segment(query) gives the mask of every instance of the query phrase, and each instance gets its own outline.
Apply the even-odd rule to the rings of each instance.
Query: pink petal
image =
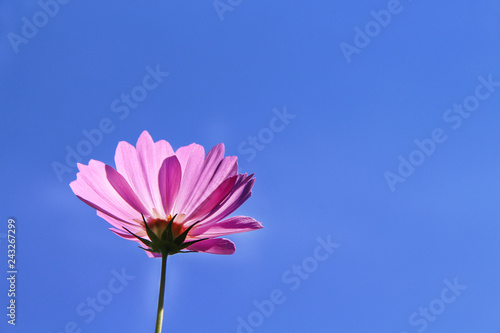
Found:
[[[220,162],[207,187],[205,191],[205,195],[208,195],[223,181],[228,178],[237,175],[238,168],[237,157],[235,156],[227,156]]]
[[[214,174],[213,178],[211,179],[211,183],[216,182],[214,183],[219,183],[223,181],[224,179],[237,175],[238,168],[237,157],[238,156],[226,156],[221,162],[218,166],[216,171]]]
[[[107,178],[110,184],[123,199],[132,207],[139,212],[145,214],[150,213],[147,209],[142,203],[128,183],[122,175],[118,173],[115,169],[107,165],[105,167]]]
[[[204,150],[202,146],[193,143],[191,145],[179,148],[175,153],[182,167],[182,178],[181,185],[175,205],[173,210],[177,213],[181,213],[188,214],[185,210],[186,205],[190,198],[199,178],[200,173],[203,166],[204,158]]]
[[[115,229],[120,231],[120,232],[124,233],[129,236],[131,236],[124,228],[124,227],[140,237],[145,237],[147,234],[142,224],[135,221],[128,222],[124,221],[118,220],[110,216],[99,211],[97,211],[97,215],[105,220],[109,223],[116,228],[112,228],[110,229]]]
[[[216,254],[220,254],[229,255],[235,253],[235,246],[233,242],[227,239],[222,238],[216,238],[214,239],[210,239],[198,242],[186,248],[188,250]]]
[[[147,131],[144,131],[139,138],[137,144],[137,149],[126,142],[121,141],[118,145],[115,156],[115,162],[118,172],[123,175],[146,208],[154,214],[153,208],[157,213],[157,217],[161,217],[165,215],[158,183],[158,173],[165,158],[173,155],[174,153],[169,143],[165,140],[161,140],[155,143]]]
[[[186,221],[202,219],[200,218],[204,217],[208,213],[219,207],[224,200],[233,189],[237,179],[237,176],[235,176],[227,179],[223,182],[209,195],[207,199],[203,202],[187,217],[186,216]]]
[[[251,190],[255,181],[253,175],[239,174],[237,180],[237,181],[232,191],[222,203],[206,216],[204,221],[200,223],[199,228],[203,225],[207,225],[215,223],[223,219],[228,216],[232,213],[244,203],[252,194]]]
[[[165,213],[168,215],[173,213],[172,210],[179,191],[182,177],[182,173],[181,166],[176,156],[175,155],[165,159],[160,169],[158,177],[159,187],[161,197]]]
[[[168,143],[163,142],[156,145],[147,131],[143,131],[137,142],[137,152],[142,169],[142,171],[148,191],[152,200],[152,208],[155,208],[160,216],[164,216],[165,214],[164,210],[158,182],[158,174],[164,159],[168,156],[160,156],[164,153],[173,153],[172,149],[168,147]],[[161,152],[162,149],[166,151]]]
[[[163,140],[160,140],[155,143],[155,160],[156,164],[161,166],[165,158],[169,157],[174,155],[174,152],[171,146],[167,141]]]
[[[150,209],[154,207],[153,200],[149,191],[149,187],[147,182],[147,178],[143,172],[142,165],[135,148],[127,142],[121,141],[118,145],[115,155],[115,163],[118,171],[128,182],[135,193],[140,198],[144,205]]]
[[[222,143],[213,147],[209,152],[204,159],[203,165],[199,174],[197,182],[192,190],[191,195],[189,199],[186,203],[183,209],[183,213],[188,214],[203,201],[199,199],[204,195],[206,189],[219,165],[224,157],[224,146]],[[216,184],[217,187],[220,184]]]
[[[254,219],[250,217],[242,216],[235,216],[219,222],[209,225],[204,225],[200,227],[196,227],[190,232],[190,236],[198,238],[212,238],[231,234],[245,232],[259,229],[263,228],[262,224]]]
[[[77,180],[73,181],[70,186],[77,197],[92,207],[116,219],[124,222],[133,220],[141,215],[125,201],[116,191],[109,182],[106,175],[105,164],[99,161],[91,160],[88,165],[77,164],[80,171],[77,175]]]
[[[236,156],[229,156],[220,161],[213,175],[205,177],[208,182],[204,190],[200,190],[199,196],[197,194],[197,199],[190,202],[191,206],[186,211],[191,211],[207,199],[217,188],[221,183],[227,179],[237,175],[237,168],[238,168]]]

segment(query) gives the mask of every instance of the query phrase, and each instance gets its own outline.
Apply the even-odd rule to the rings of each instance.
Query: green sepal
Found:
[[[190,226],[180,235],[174,240],[174,243],[178,246],[179,246],[184,243],[185,240],[190,230],[197,224],[202,220],[200,220],[194,223]]]
[[[208,238],[198,239],[193,241],[185,242],[189,232],[194,227],[201,221],[198,221],[189,226],[182,234],[173,239],[173,235],[172,226],[177,214],[172,217],[168,222],[160,237],[154,232],[150,228],[143,214],[141,214],[144,222],[145,229],[150,240],[139,237],[124,227],[123,228],[132,235],[141,241],[148,249],[140,246],[138,247],[148,252],[166,255],[170,255],[178,253],[198,252],[196,251],[181,251],[184,249],[198,242],[210,239]]]
[[[149,227],[147,223],[143,214],[141,213],[148,236],[154,245],[155,244],[160,244],[161,240],[158,237]]]
[[[205,238],[197,240],[184,243],[181,245],[181,249],[187,248],[189,246],[198,242],[203,241],[208,239],[210,238]]]
[[[140,237],[136,235],[129,230],[127,228],[123,227],[126,231],[138,239],[145,245],[149,247],[152,247],[152,242],[143,238]]]
[[[163,240],[167,240],[167,239],[171,240],[173,237],[172,226],[173,222],[177,215],[176,213],[168,222],[166,227],[162,233],[161,238]]]
[[[140,246],[138,246],[139,248],[152,253],[160,253],[158,252],[157,252],[152,249],[147,249]]]

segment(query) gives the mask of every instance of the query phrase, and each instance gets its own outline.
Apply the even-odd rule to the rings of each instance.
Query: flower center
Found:
[[[147,222],[150,229],[159,237],[160,237],[167,226],[169,221],[173,218],[170,214],[167,219],[168,220],[154,218]],[[181,234],[186,229],[181,222],[179,216],[177,216],[174,220],[172,224],[172,233],[174,238],[175,238]],[[180,215],[183,217],[184,213]]]

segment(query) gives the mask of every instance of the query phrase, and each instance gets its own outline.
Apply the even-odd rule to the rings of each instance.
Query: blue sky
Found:
[[[0,60],[1,138],[2,142],[0,251],[3,255],[0,294],[2,332],[153,332],[161,261],[150,259],[133,244],[108,232],[108,224],[74,196],[68,184],[76,177],[75,159],[86,163],[92,158],[114,166],[114,151],[119,141],[135,142],[143,130],[148,130],[155,140],[166,139],[176,148],[196,141],[207,149],[224,141],[227,154],[239,156],[240,172],[256,173],[254,195],[236,213],[254,217],[266,227],[259,231],[231,236],[238,249],[232,257],[203,254],[175,255],[168,262],[165,320],[165,333],[188,329],[194,332],[384,332],[500,332],[500,175],[500,22],[498,1],[455,1],[427,2],[418,0],[345,2],[323,1],[127,1],[117,2],[44,0],[15,2],[0,1]],[[17,240],[16,327],[7,324],[7,220],[16,219]]]

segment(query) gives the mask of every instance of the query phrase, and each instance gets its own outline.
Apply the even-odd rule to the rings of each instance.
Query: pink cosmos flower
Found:
[[[218,237],[230,234],[249,231],[262,228],[261,223],[250,217],[242,216],[227,217],[246,201],[252,194],[251,190],[255,180],[252,175],[238,174],[237,156],[224,157],[224,144],[214,146],[205,156],[204,147],[194,143],[174,151],[168,142],[164,140],[154,142],[148,132],[144,131],[139,138],[136,147],[124,141],[119,142],[115,156],[116,169],[99,161],[91,160],[88,165],[78,164],[77,179],[69,185],[80,200],[97,210],[97,214],[114,227],[109,229],[122,238],[139,242],[152,258],[182,252],[204,252],[218,254],[232,254],[235,250],[234,243],[227,239]]]

